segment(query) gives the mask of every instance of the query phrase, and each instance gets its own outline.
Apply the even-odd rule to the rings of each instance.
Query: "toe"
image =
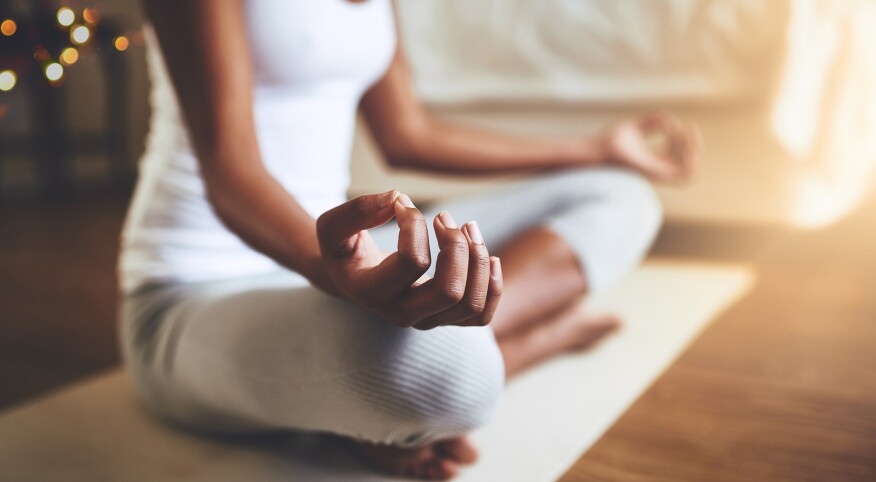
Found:
[[[606,336],[619,329],[622,325],[620,318],[614,315],[601,315],[597,316],[588,316],[579,326],[579,330],[574,343],[574,349],[581,350],[589,348],[606,337]]]
[[[458,466],[453,462],[447,459],[436,458],[424,466],[425,470],[424,475],[426,480],[448,480],[454,477],[458,474]]]
[[[623,324],[621,319],[617,315],[608,314],[597,317],[594,323],[603,329],[609,332],[619,329]]]
[[[478,459],[478,453],[476,449],[469,439],[465,437],[460,437],[454,439],[446,440],[437,442],[434,447],[436,452],[443,457],[462,464],[472,464]]]

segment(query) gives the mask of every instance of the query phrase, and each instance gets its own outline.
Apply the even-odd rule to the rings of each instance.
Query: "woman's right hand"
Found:
[[[433,222],[439,247],[434,278],[421,280],[431,263],[427,224],[408,196],[395,191],[385,193],[360,196],[328,211],[317,219],[317,232],[323,265],[332,281],[337,292],[359,305],[400,326],[427,330],[442,325],[483,326],[490,322],[501,296],[502,276],[499,258],[490,257],[476,222],[471,222],[459,228],[448,212],[441,212]],[[398,251],[385,256],[379,249],[366,230],[389,222],[395,216],[399,227]]]
[[[632,169],[658,181],[678,183],[688,181],[696,171],[701,156],[702,146],[702,138],[697,128],[683,125],[679,118],[669,113],[657,112],[646,116],[624,120],[607,130],[600,138],[602,157],[615,164]]]

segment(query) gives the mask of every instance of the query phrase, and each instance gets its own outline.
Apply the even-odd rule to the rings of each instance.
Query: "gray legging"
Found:
[[[397,328],[347,302],[322,293],[296,273],[279,270],[273,273],[238,279],[198,283],[157,285],[139,290],[123,299],[121,335],[124,359],[144,400],[153,410],[174,421],[214,431],[267,430],[287,429],[328,432],[371,441],[411,446],[466,433],[486,422],[497,407],[504,381],[504,366],[490,327],[443,327],[429,331]],[[492,252],[525,229],[544,225],[562,237],[580,257],[592,290],[598,291],[612,285],[636,266],[649,247],[661,221],[660,205],[650,185],[635,174],[609,168],[558,172],[530,179],[491,193],[434,207],[424,213],[428,219],[447,208],[460,222],[476,219]],[[387,252],[395,250],[396,230],[392,224],[372,231],[376,242]],[[432,238],[432,256],[439,252]]]

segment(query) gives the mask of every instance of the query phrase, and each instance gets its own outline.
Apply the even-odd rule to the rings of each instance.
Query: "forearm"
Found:
[[[237,163],[216,163],[226,167],[210,169],[204,172],[208,198],[218,216],[228,228],[254,249],[271,258],[280,264],[307,277],[313,284],[329,292],[333,292],[327,274],[321,267],[320,252],[316,235],[315,221],[274,177],[263,168],[238,167]]]
[[[607,161],[603,139],[538,139],[486,131],[443,123],[432,118],[413,92],[410,73],[400,49],[386,74],[363,98],[361,109],[376,142],[390,164],[396,167],[451,173],[496,173],[597,165]]]
[[[446,124],[429,120],[422,125],[420,132],[412,135],[405,153],[392,160],[392,164],[398,167],[449,173],[484,173],[511,172],[600,165],[607,160],[600,138],[560,139],[543,139],[505,134]]]

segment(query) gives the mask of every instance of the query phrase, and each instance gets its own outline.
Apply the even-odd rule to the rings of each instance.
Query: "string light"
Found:
[[[46,66],[44,72],[46,77],[49,81],[54,82],[60,80],[63,75],[64,70],[62,65],[56,62],[52,62]]]
[[[126,36],[122,35],[115,38],[114,43],[115,49],[121,52],[127,50],[129,46],[129,41]]]
[[[59,24],[63,26],[68,27],[74,23],[75,19],[75,14],[73,10],[68,7],[63,7],[58,10],[57,15],[57,20]]]
[[[81,45],[85,43],[89,40],[91,33],[88,27],[82,25],[78,25],[71,28],[70,35],[71,42]]]
[[[62,65],[69,66],[77,62],[79,55],[77,48],[69,47],[64,49],[61,53],[60,58]]]
[[[0,25],[0,32],[5,36],[12,36],[17,30],[17,25],[15,21],[11,19],[4,19]]]
[[[50,15],[47,20],[51,25],[52,21],[51,12],[55,13],[54,19],[62,32],[69,34],[69,44],[58,46],[53,34],[54,28],[49,28],[50,32],[44,32],[46,25],[28,26],[28,40],[34,58],[38,65],[42,65],[42,73],[52,87],[61,86],[66,74],[65,69],[77,63],[82,55],[91,50],[87,44],[100,43],[96,47],[106,46],[108,40],[96,35],[101,21],[102,13],[100,9],[93,6],[75,10],[69,6],[62,6],[56,10],[51,9],[46,12]],[[113,37],[110,44],[116,51],[123,52],[128,50],[133,46],[143,46],[143,37],[140,30],[135,30]],[[13,89],[18,81],[17,74],[11,70],[0,70],[0,91],[6,92]],[[9,37],[16,34],[19,26],[13,19],[0,17],[0,36]],[[60,55],[54,57],[55,48],[60,48]],[[49,52],[46,45],[50,45],[53,53]],[[60,0],[65,4],[71,0]]]
[[[94,8],[85,8],[83,11],[82,16],[86,23],[91,25],[95,24],[99,21],[100,17],[100,13]]]
[[[0,73],[0,90],[5,92],[9,91],[14,88],[16,84],[17,78],[14,72],[10,70],[5,70]]]

